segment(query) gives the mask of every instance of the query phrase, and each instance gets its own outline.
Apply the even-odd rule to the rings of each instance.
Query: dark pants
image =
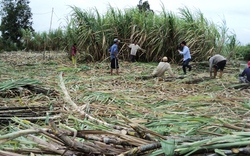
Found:
[[[116,58],[112,58],[111,63],[111,68],[114,69],[118,69],[119,67],[118,63],[118,59]]]
[[[189,63],[191,59],[186,59],[188,60],[183,61],[183,71],[185,75],[186,73],[186,67],[188,67],[190,72],[192,68],[189,64]]]
[[[214,64],[214,69],[215,67],[218,72],[219,68],[222,72],[224,69],[226,64],[226,60],[225,60],[218,62],[215,66]]]
[[[136,60],[136,56],[134,55],[130,55],[130,60],[131,62],[135,62]]]

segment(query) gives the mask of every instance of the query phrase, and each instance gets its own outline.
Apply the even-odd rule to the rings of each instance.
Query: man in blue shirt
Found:
[[[186,73],[186,67],[190,68],[189,69],[190,72],[192,68],[189,64],[189,63],[191,59],[190,51],[188,47],[187,48],[186,43],[184,40],[181,44],[181,45],[183,49],[182,51],[180,50],[178,50],[180,54],[182,54],[184,56],[183,61],[183,71],[185,75]]]
[[[250,81],[250,61],[248,61],[248,67],[244,69],[244,71],[239,75],[240,77],[239,76],[239,81],[242,83],[249,83]]]
[[[117,69],[116,70],[117,75],[119,75],[119,71],[118,68],[119,70],[118,57],[118,45],[120,41],[120,39],[119,41],[116,37],[114,40],[114,44],[111,46],[110,51],[111,67],[111,75],[113,75],[113,69]]]

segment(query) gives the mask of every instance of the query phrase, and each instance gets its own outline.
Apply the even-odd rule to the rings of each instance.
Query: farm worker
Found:
[[[74,43],[71,49],[72,60],[73,66],[74,64],[76,68],[76,54],[77,52],[76,43]]]
[[[140,47],[137,43],[138,43],[138,41],[136,38],[132,44],[128,44],[130,45],[127,47],[131,48],[130,55],[130,60],[131,62],[135,62],[136,60],[136,54],[138,49],[143,51],[144,52],[146,51]]]
[[[217,71],[220,70],[220,73],[219,78],[221,78],[223,73],[224,68],[226,64],[226,58],[221,55],[217,54],[211,57],[208,57],[209,63],[210,78],[216,78],[217,74]],[[212,65],[214,69],[213,74],[214,72],[214,76],[212,76]]]
[[[110,51],[111,67],[111,75],[113,75],[113,69],[117,69],[116,70],[117,75],[119,75],[119,71],[118,68],[119,70],[118,57],[118,44],[120,43],[120,39],[119,41],[116,37],[114,40],[114,44],[111,46]]]
[[[182,42],[181,43],[181,44],[182,49],[183,47],[182,52],[179,48],[178,52],[183,55],[183,66],[182,66],[184,74],[186,74],[186,67],[190,68],[189,69],[190,72],[192,68],[189,64],[189,63],[191,59],[190,51],[188,47],[186,46],[186,42],[184,41]]]
[[[244,71],[239,75],[240,77],[239,78],[239,82],[244,83],[249,83],[250,81],[250,61],[248,61],[248,67],[244,69]]]
[[[165,78],[165,71],[169,71],[167,72],[173,77],[177,77],[173,74],[170,64],[166,61],[168,61],[168,58],[167,57],[163,57],[161,61],[156,68],[152,73],[151,75],[154,77],[160,77]]]

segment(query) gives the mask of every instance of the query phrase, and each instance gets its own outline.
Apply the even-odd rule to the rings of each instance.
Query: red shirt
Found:
[[[72,49],[72,56],[75,56],[77,51],[77,49],[73,44]]]

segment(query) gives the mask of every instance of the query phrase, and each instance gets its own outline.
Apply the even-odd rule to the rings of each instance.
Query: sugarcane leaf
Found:
[[[226,154],[221,150],[217,149],[213,150],[216,151],[214,152],[222,156],[226,156]]]
[[[146,155],[149,156],[156,156],[160,155],[164,153],[162,149],[155,151],[150,154]]]
[[[168,140],[166,141],[162,140],[161,143],[162,149],[166,156],[173,156],[174,155],[175,145],[175,141],[173,140]]]
[[[245,100],[245,102],[241,104],[244,108],[250,109],[250,98],[249,101]]]

